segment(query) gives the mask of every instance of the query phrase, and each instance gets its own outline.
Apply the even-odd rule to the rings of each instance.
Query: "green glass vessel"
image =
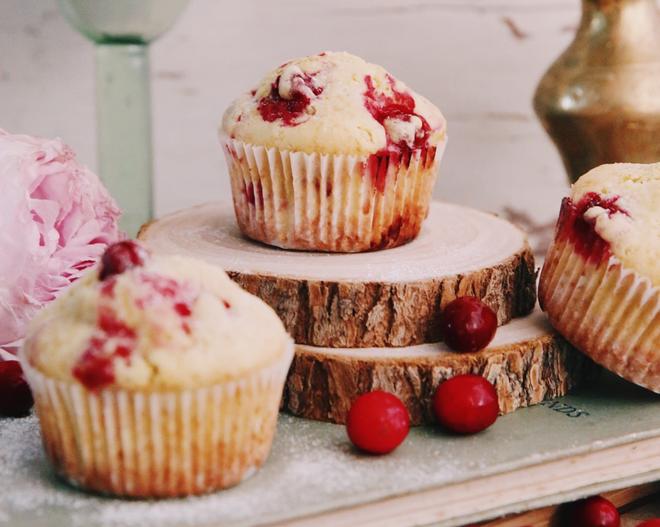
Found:
[[[98,159],[100,176],[123,210],[121,226],[130,236],[134,236],[142,225],[150,220],[153,214],[151,118],[149,62],[148,44],[169,29],[187,4],[189,0],[59,0],[62,12],[72,25],[96,45],[96,88]]]

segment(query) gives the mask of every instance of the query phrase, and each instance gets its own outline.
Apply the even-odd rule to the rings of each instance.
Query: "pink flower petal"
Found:
[[[0,240],[2,255],[0,262],[0,349],[15,348],[15,342],[23,337],[28,322],[44,304],[52,300],[96,262],[107,245],[121,238],[117,223],[120,213],[115,203],[96,175],[80,164],[71,149],[58,140],[41,139],[23,135],[12,135],[0,129]]]

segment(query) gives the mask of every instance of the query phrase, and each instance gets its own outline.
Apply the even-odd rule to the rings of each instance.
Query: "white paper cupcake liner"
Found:
[[[416,237],[427,214],[439,163],[444,150],[445,142],[423,151],[416,151],[410,159],[399,159],[394,156],[355,156],[310,154],[252,145],[224,137],[222,141],[230,175],[235,211],[239,226],[245,235],[256,240],[283,248],[337,252],[357,252],[399,246]]]
[[[616,257],[590,259],[578,253],[570,241],[558,240],[550,247],[540,279],[539,300],[554,327],[575,346],[601,365],[628,380],[660,393],[660,288],[654,286],[649,279],[624,266]]]
[[[105,388],[96,395],[77,383],[56,380],[43,375],[23,360],[25,373],[33,392],[45,449],[56,470],[73,484],[94,491],[122,496],[149,498],[170,497],[200,494],[235,485],[256,471],[268,456],[273,439],[283,386],[293,355],[293,343],[277,363],[242,378],[207,387],[168,392],[147,392]]]

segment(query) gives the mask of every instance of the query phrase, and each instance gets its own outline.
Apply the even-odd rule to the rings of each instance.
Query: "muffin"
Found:
[[[198,494],[234,485],[255,471],[265,461],[271,446],[284,382],[294,348],[278,317],[267,305],[232,282],[221,269],[197,260],[182,257],[150,255],[134,242],[128,241],[109,246],[100,265],[82,278],[32,321],[21,355],[27,378],[33,391],[46,453],[57,471],[74,484],[98,492],[135,497],[169,497]]]
[[[238,98],[226,111],[222,120],[221,137],[228,166],[237,221],[243,233],[253,239],[283,248],[337,252],[357,252],[394,247],[415,239],[427,214],[438,166],[446,140],[446,123],[440,111],[425,98],[417,94],[382,68],[347,53],[326,52],[285,63],[271,72],[251,91]]]
[[[549,250],[540,278],[539,300],[554,326],[574,345],[600,364],[628,380],[660,393],[660,163],[647,165],[637,164],[614,164],[597,167],[583,176],[574,184],[570,196],[563,201],[554,241]]]

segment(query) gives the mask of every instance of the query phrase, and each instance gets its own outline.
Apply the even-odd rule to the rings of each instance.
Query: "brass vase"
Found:
[[[660,162],[660,11],[655,0],[583,0],[581,21],[573,42],[548,70],[539,83],[534,98],[534,108],[539,118],[560,152],[569,178],[573,181],[590,169],[603,163],[620,162]]]

